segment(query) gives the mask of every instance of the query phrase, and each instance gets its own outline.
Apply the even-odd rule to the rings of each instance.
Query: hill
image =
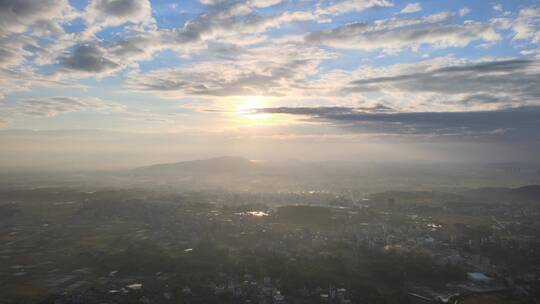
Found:
[[[226,175],[238,173],[246,174],[252,171],[258,167],[255,163],[242,157],[228,156],[201,160],[197,160],[173,163],[161,164],[135,168],[133,172],[136,176],[145,175],[163,176],[184,175]]]
[[[465,194],[468,196],[487,201],[500,202],[540,202],[540,185],[530,185],[516,188],[483,188],[467,191]]]

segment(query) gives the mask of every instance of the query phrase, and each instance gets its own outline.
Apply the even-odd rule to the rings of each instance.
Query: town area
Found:
[[[355,199],[323,191],[276,193],[235,193],[212,191],[168,193],[137,189],[88,191],[56,188],[4,191],[0,196],[0,303],[315,303],[540,303],[540,208],[537,185],[514,189],[479,189],[458,193],[416,192],[385,192],[370,194]]]

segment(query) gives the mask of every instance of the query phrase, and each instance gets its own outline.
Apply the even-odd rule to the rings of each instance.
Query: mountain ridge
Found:
[[[138,167],[132,170],[133,173],[137,175],[142,174],[180,174],[184,173],[195,174],[203,174],[207,173],[210,174],[223,173],[246,172],[258,166],[257,164],[243,157],[237,156],[224,156],[213,158],[185,161],[170,163],[158,164],[147,166]]]

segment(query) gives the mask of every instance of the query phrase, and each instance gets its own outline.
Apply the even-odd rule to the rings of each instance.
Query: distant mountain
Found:
[[[355,197],[388,190],[405,191],[412,189],[419,191],[432,191],[436,189],[441,192],[454,191],[459,188],[463,189],[471,184],[504,184],[503,177],[491,174],[479,177],[478,171],[463,167],[427,164],[419,165],[413,164],[371,163],[348,161],[332,161],[314,162],[297,160],[277,161],[252,161],[243,157],[231,156],[152,165],[126,170],[92,176],[93,181],[109,185],[125,185],[136,188],[152,187],[157,186],[161,188],[191,190],[223,189],[231,191],[314,191],[346,193]],[[472,191],[460,191],[450,198],[448,194],[435,200],[459,200],[456,195],[487,202],[514,201],[525,196],[525,201],[533,201],[535,197],[535,187],[521,189],[499,188],[488,188]],[[416,196],[425,194],[416,192]],[[452,185],[448,187],[440,185]]]
[[[160,164],[136,168],[132,171],[136,175],[155,175],[160,176],[183,175],[226,175],[238,173],[246,174],[259,167],[256,163],[242,157],[230,156],[200,160],[187,161],[174,163]]]

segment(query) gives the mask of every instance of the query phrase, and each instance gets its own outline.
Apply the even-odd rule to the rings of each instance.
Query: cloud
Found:
[[[160,51],[172,46],[173,42],[167,43],[161,32],[161,34],[156,31],[150,31],[142,33],[136,33],[133,35],[126,36],[119,40],[107,43],[103,43],[102,45],[108,56],[116,62],[122,62],[123,65],[136,65],[136,63],[140,61],[151,60],[156,52]],[[188,44],[193,41],[189,41],[183,40],[183,44]],[[193,39],[194,44],[199,41]],[[178,44],[182,44],[180,41]]]
[[[0,91],[0,100],[10,93],[30,90],[31,87],[35,87],[39,88],[43,87],[56,88],[69,88],[82,89],[86,87],[80,84],[61,81],[50,77],[41,75],[37,73],[30,68],[20,67],[22,68],[3,67],[5,68],[0,68]]]
[[[149,91],[177,97],[182,96],[223,96],[256,95],[279,96],[286,94],[293,94],[304,89],[306,76],[316,74],[319,63],[332,55],[317,48],[289,44],[277,46],[268,46],[251,49],[246,49],[241,53],[235,55],[231,61],[222,60],[208,61],[172,69],[160,70],[142,73],[134,72],[129,75],[126,84],[127,88],[138,91]]]
[[[446,22],[451,15],[447,13],[440,13],[422,17],[398,19],[394,18],[376,22],[370,24],[361,22],[352,23],[337,28],[309,33],[305,38],[308,43],[317,44],[346,49],[355,49],[369,51],[382,50],[386,52],[398,52],[407,49],[415,49],[425,45],[437,48],[464,47],[474,41],[494,42],[500,40],[501,36],[497,32],[492,24],[469,21],[459,24],[450,24]]]
[[[77,43],[54,60],[58,63],[58,69],[55,74],[58,77],[89,77],[93,76],[100,77],[114,74],[129,68],[138,68],[139,62],[152,60],[154,56],[157,52],[169,49],[174,50],[181,54],[188,54],[192,52],[202,50],[205,46],[198,36],[183,35],[176,30],[149,30],[147,31],[136,31],[129,33],[119,39],[111,41],[99,41],[95,39],[91,39],[84,42]]]
[[[256,113],[281,114],[300,115],[304,116],[321,117],[326,117],[334,115],[347,115],[353,113],[376,113],[393,112],[395,111],[391,108],[381,104],[377,104],[371,107],[350,107],[338,106],[304,107],[285,107],[267,108],[263,108],[252,110]]]
[[[521,51],[520,54],[524,56],[531,56],[537,60],[540,60],[540,48],[535,48],[537,49],[530,49]]]
[[[483,63],[457,59],[440,65],[436,60],[404,65],[339,69],[327,60],[342,54],[339,50],[332,53],[327,47],[378,52],[385,54],[419,49],[424,46],[433,48],[464,47],[474,42],[493,43],[503,38],[499,32],[513,31],[515,40],[538,41],[538,8],[522,8],[515,21],[508,18],[494,18],[486,22],[464,21],[462,17],[470,10],[463,8],[458,12],[444,12],[422,16],[396,16],[367,23],[357,22],[305,34],[305,28],[328,28],[332,25],[312,26],[335,15],[375,8],[392,7],[390,0],[360,0],[322,1],[315,11],[289,11],[280,6],[283,0],[245,0],[237,1],[201,0],[204,9],[179,27],[160,28],[153,17],[150,0],[91,0],[83,12],[74,11],[67,0],[21,1],[0,1],[0,86],[4,95],[14,90],[25,90],[34,85],[68,86],[65,82],[80,77],[101,77],[126,72],[125,88],[137,91],[154,92],[167,97],[207,97],[245,95],[285,96],[292,100],[319,99],[320,104],[349,105],[374,92],[381,96],[377,99],[397,111],[424,110],[431,108],[436,111],[497,109],[537,104],[539,93],[534,84],[539,74],[536,61],[493,60]],[[140,62],[153,60],[155,55],[164,50],[172,50],[185,62],[181,67],[146,71],[139,71]],[[81,33],[65,33],[62,27],[79,15],[88,28]],[[422,8],[420,3],[410,3],[401,11],[412,12]],[[41,66],[58,70],[50,75],[40,74]],[[525,55],[533,57],[534,45],[522,49]],[[113,31],[96,35],[100,30],[116,26]],[[278,28],[299,23],[282,31]]]
[[[213,40],[233,42],[241,43],[242,40],[246,38],[246,35],[254,35],[265,32],[272,28],[276,28],[282,25],[294,22],[315,20],[316,16],[310,13],[301,11],[283,12],[277,14],[264,16],[253,13],[246,14],[239,19],[237,16],[226,14],[224,10],[220,10],[213,13],[200,15],[199,17],[191,21],[187,22],[183,28],[177,29],[174,33],[182,40],[200,39],[204,41]]]
[[[106,27],[123,25],[127,23],[148,25],[153,22],[151,5],[149,0],[91,0],[84,13],[84,18],[89,26],[89,32],[94,33]]]
[[[392,1],[388,0],[340,0],[342,1],[337,1],[332,4],[328,6],[320,7],[315,12],[320,15],[338,15],[346,13],[355,12],[359,12],[367,9],[376,8],[385,8],[392,7],[393,5]]]
[[[265,8],[273,6],[279,4],[283,2],[283,0],[248,0],[246,1],[240,1],[232,2],[234,9],[232,10],[239,10],[239,7],[243,7],[251,11],[252,8]],[[231,7],[231,3],[225,0],[200,0],[201,4],[209,6],[216,6],[222,8],[227,6]]]
[[[300,116],[316,122],[326,123],[355,132],[368,134],[414,136],[438,136],[453,137],[462,139],[467,138],[493,139],[500,138],[515,140],[540,140],[540,135],[534,131],[540,128],[540,107],[526,107],[493,111],[445,112],[378,112],[367,112],[362,109],[342,107],[337,108],[327,107],[303,107],[299,108],[282,107],[278,108],[265,108],[255,110],[259,113],[285,114]]]
[[[106,58],[105,53],[99,46],[83,44],[77,46],[70,52],[64,55],[59,58],[59,64],[61,67],[61,71],[70,73],[95,74],[93,75],[109,73],[119,68],[120,65]]]
[[[470,13],[472,11],[467,7],[463,7],[465,8],[461,8],[458,12],[458,15],[462,17]]]
[[[535,79],[540,79],[540,63],[536,61],[517,59],[508,60],[501,60],[461,64],[449,63],[441,67],[434,67],[429,60],[427,64],[418,64],[414,66],[399,66],[383,71],[373,71],[366,77],[352,81],[344,90],[352,92],[371,92],[376,91],[386,93],[397,92],[401,94],[408,93],[430,93],[429,97],[423,102],[433,107],[436,100],[449,104],[455,103],[459,106],[479,105],[483,107],[489,102],[498,107],[512,107],[528,105],[536,105],[540,103],[540,89],[536,84]]]
[[[130,90],[155,93],[165,97],[203,97],[259,95],[281,97],[283,105],[293,102],[297,105],[315,103],[323,105],[372,107],[379,103],[398,111],[477,111],[539,105],[540,89],[534,82],[540,77],[540,65],[537,61],[518,59],[469,61],[448,57],[440,57],[409,64],[399,64],[382,67],[361,66],[354,70],[333,69],[319,75],[320,64],[336,55],[317,48],[310,48],[303,45],[289,44],[277,47],[269,46],[243,50],[231,49],[232,54],[224,53],[219,60],[202,62],[177,68],[142,73],[135,71],[127,75],[126,88]],[[377,93],[377,98],[367,97]]]
[[[39,60],[31,57],[36,57],[45,50],[48,46],[46,41],[59,39],[66,35],[62,26],[77,16],[76,12],[69,4],[68,0],[46,0],[42,1],[24,0],[5,0],[0,2],[0,68],[14,68],[28,63],[30,58],[35,61]],[[2,88],[7,91],[10,88]]]
[[[151,60],[157,52],[170,49],[182,56],[188,56],[205,50],[210,43],[243,45],[257,43],[265,38],[261,33],[290,22],[313,20],[318,17],[310,13],[298,11],[292,12],[286,11],[264,16],[255,13],[252,9],[269,7],[281,2],[276,0],[256,0],[206,3],[212,5],[208,12],[204,12],[181,27],[169,29],[157,27],[152,16],[152,8],[149,0],[91,0],[83,12],[78,13],[69,4],[67,0],[46,0],[39,2],[26,0],[14,1],[0,1],[0,67],[16,67],[24,64],[41,65],[58,64],[58,71],[52,75],[57,78],[68,77],[81,77],[110,75],[123,70],[128,67],[137,68],[140,61]],[[65,34],[61,25],[78,16],[85,21],[87,29],[80,33]],[[123,26],[123,34],[117,38],[107,39],[98,38],[95,34],[102,30],[114,26]],[[53,39],[40,39],[29,36],[1,36],[4,33],[21,33],[31,30],[38,35],[48,35],[56,32]]]
[[[72,49],[57,58],[61,69],[55,74],[60,77],[64,75],[72,77],[77,76],[81,77],[110,75],[128,68],[137,68],[140,61],[152,60],[157,51],[172,50],[181,56],[186,57],[206,51],[211,48],[209,44],[241,46],[258,43],[267,38],[261,34],[268,30],[291,22],[313,20],[317,17],[312,14],[299,11],[290,12],[286,11],[272,15],[261,15],[251,12],[251,7],[261,7],[272,3],[268,1],[249,1],[247,2],[223,3],[216,3],[208,13],[202,13],[195,18],[186,22],[182,27],[169,29],[149,28],[127,28],[125,34],[118,39],[103,41],[87,36],[85,41],[77,43]],[[240,4],[250,5],[250,11],[245,15],[239,16],[235,13],[231,13],[233,7]]]
[[[418,12],[422,11],[422,7],[420,3],[416,2],[418,3],[410,3],[405,6],[400,12],[400,13],[405,14]]]
[[[74,112],[95,112],[106,113],[124,111],[125,107],[119,104],[111,102],[106,102],[100,99],[92,97],[70,97],[59,96],[42,99],[27,99],[16,101],[14,105],[5,110],[16,115],[20,115],[42,117],[50,117],[62,114]]]
[[[33,55],[32,53],[26,49],[37,44],[34,39],[29,37],[21,36],[15,36],[13,37],[0,37],[0,67],[11,67],[19,65],[25,61],[25,57]]]
[[[534,7],[529,8],[521,9],[518,16],[514,21],[511,27],[514,33],[513,40],[529,40],[532,42],[537,44],[540,43],[540,8]]]
[[[76,15],[74,11],[67,0],[44,0],[40,1],[30,0],[2,0],[0,3],[0,35],[5,35],[13,33],[20,33],[25,32],[31,29],[37,30],[43,32],[44,28],[56,33],[64,31],[58,24],[71,19]]]
[[[25,48],[27,58],[34,54],[31,63],[38,65],[58,64],[58,70],[53,77],[74,76],[96,76],[100,77],[105,74],[111,74],[122,69],[137,60],[152,58],[153,51],[147,52],[142,52],[143,49],[152,49],[154,39],[146,39],[154,32],[150,1],[146,0],[91,0],[83,12],[72,14],[72,20],[75,15],[81,17],[87,27],[83,32],[67,34],[63,32],[50,40],[42,40],[33,44],[28,52]],[[125,46],[126,50],[122,50],[122,43],[114,45],[102,39],[97,38],[95,34],[105,28],[123,25],[134,26],[124,28],[125,34],[121,40],[126,40]],[[115,58],[117,53],[121,56],[134,54],[126,49],[130,48],[130,43],[143,53],[143,55],[135,55],[131,58]],[[37,20],[34,25],[42,31],[48,31],[46,26],[42,24],[42,20]],[[73,10],[66,1],[65,5]],[[124,59],[121,64],[119,59]],[[139,38],[131,38],[135,35]],[[109,51],[109,47],[114,49]]]

